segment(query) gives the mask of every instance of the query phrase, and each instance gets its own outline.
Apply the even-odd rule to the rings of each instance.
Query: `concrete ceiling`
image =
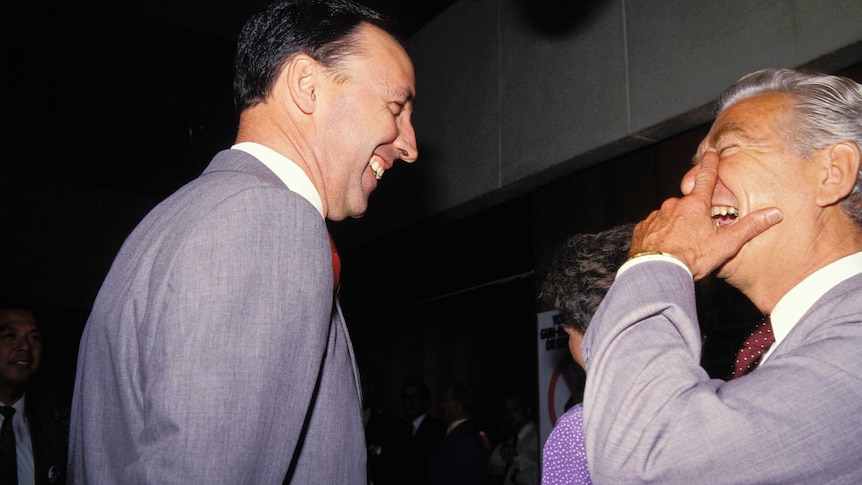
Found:
[[[127,12],[141,15],[186,29],[195,30],[232,39],[244,20],[253,12],[266,4],[268,0],[220,0],[216,2],[204,0],[126,0],[116,4],[119,9]],[[362,0],[363,3],[388,15],[396,21],[403,35],[409,36],[453,3],[455,0]]]

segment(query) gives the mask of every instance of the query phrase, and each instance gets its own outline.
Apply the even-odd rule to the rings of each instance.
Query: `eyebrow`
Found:
[[[394,95],[402,99],[404,103],[414,103],[415,93],[407,88],[397,88],[392,90]]]
[[[708,144],[710,147],[714,147],[719,143],[721,139],[729,135],[736,135],[746,142],[751,142],[755,140],[744,128],[734,121],[729,121],[718,128],[709,138]],[[696,153],[692,159],[692,164],[696,165],[700,163],[702,159],[701,155]]]
[[[20,327],[19,325],[11,324],[0,324],[0,332],[4,331],[9,330],[17,331]],[[36,326],[25,331],[29,334],[36,333],[42,333],[42,329]]]
[[[730,121],[723,125],[710,136],[709,141],[709,145],[713,147],[717,145],[720,140],[724,137],[729,134],[736,134],[748,138],[745,133],[744,129],[734,122]]]

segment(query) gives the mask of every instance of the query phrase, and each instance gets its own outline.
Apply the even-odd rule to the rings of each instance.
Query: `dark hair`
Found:
[[[22,305],[10,303],[0,304],[0,314],[6,315],[19,314],[23,314],[32,320],[36,327],[42,330],[40,320],[36,312],[28,305]]]
[[[467,415],[473,415],[476,404],[476,397],[473,388],[466,382],[462,381],[458,381],[453,383],[448,387],[447,392],[448,397],[453,400],[458,402],[461,406],[463,412]]]
[[[416,388],[418,392],[419,397],[426,403],[430,403],[431,399],[430,390],[426,383],[420,379],[410,378],[405,381],[402,386],[401,390],[403,395],[407,388]]]
[[[268,5],[254,15],[245,23],[239,35],[234,63],[234,101],[237,112],[261,102],[270,92],[278,74],[287,61],[297,54],[307,54],[328,68],[337,68],[340,60],[358,52],[362,47],[356,38],[360,24],[364,22],[380,27],[399,41],[388,18],[374,10],[351,0],[281,0]]]
[[[551,266],[542,285],[540,297],[553,305],[560,315],[561,323],[585,332],[592,317],[614,280],[618,269],[627,260],[634,224],[629,223],[608,230],[592,234],[577,234],[568,239],[554,251],[551,262]]]

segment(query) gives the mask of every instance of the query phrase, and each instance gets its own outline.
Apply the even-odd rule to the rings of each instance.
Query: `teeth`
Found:
[[[385,170],[376,159],[372,157],[369,161],[369,165],[373,172],[375,173],[376,179],[380,180]]]
[[[726,216],[730,215],[732,217],[738,217],[738,209],[734,207],[724,206],[716,206],[711,209],[711,217],[722,216]]]

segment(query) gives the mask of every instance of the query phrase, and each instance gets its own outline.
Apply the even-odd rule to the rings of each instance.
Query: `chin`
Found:
[[[352,204],[349,208],[348,213],[349,217],[354,218],[362,218],[366,213],[368,209],[368,205],[367,198],[366,198],[356,204]]]

